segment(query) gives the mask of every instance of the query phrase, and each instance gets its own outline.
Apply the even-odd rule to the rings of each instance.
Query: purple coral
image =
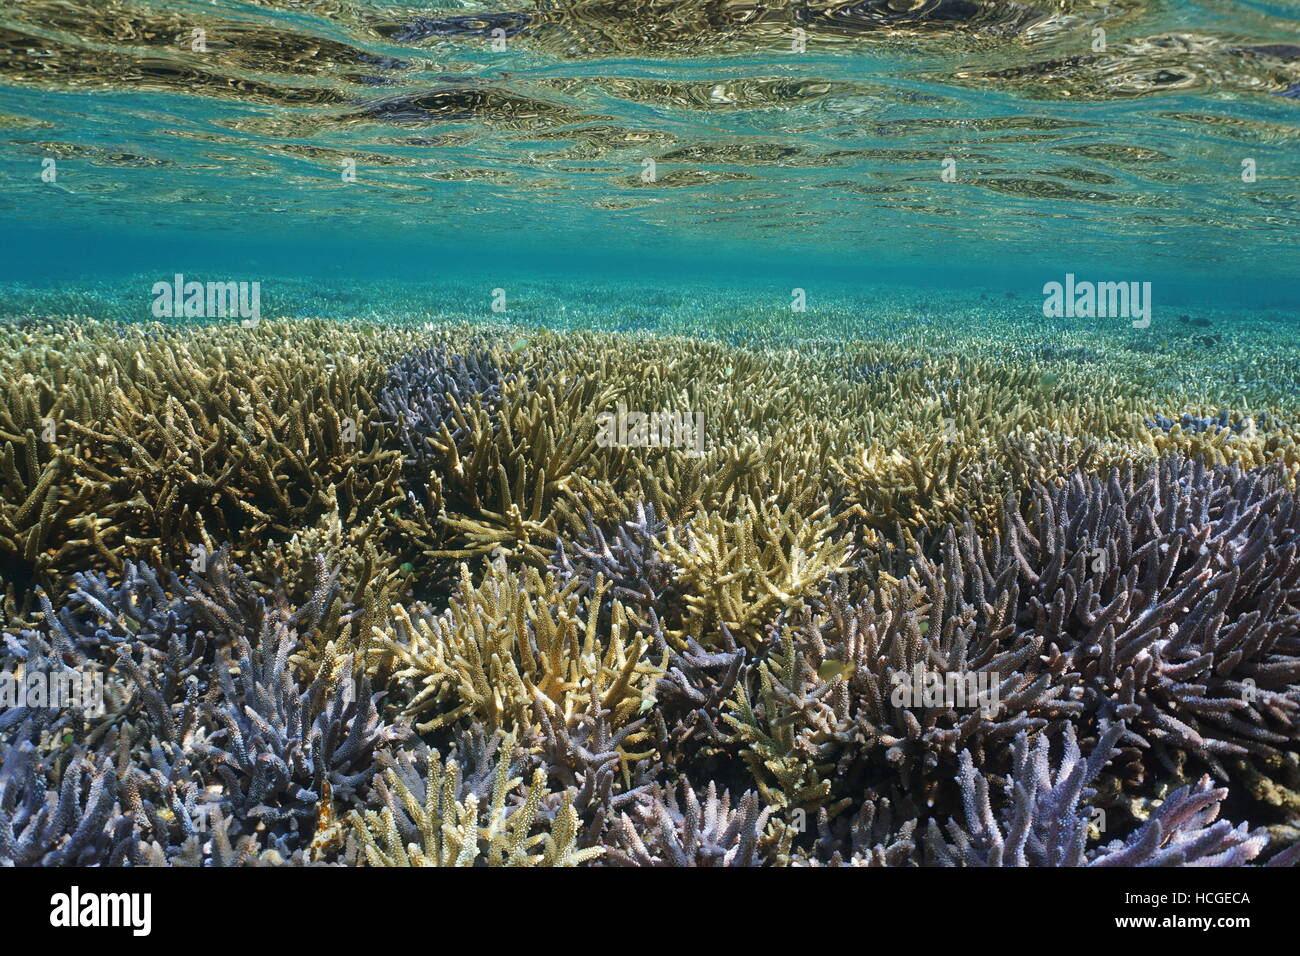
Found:
[[[966,826],[950,821],[947,826],[948,842],[942,839],[938,826],[930,824],[926,848],[939,864],[969,866],[1242,866],[1253,860],[1267,843],[1266,834],[1216,819],[1228,790],[1212,788],[1208,776],[1169,795],[1149,818],[1129,836],[1089,851],[1086,846],[1093,814],[1089,804],[1096,794],[1092,786],[1110,759],[1124,728],[1116,723],[1103,732],[1088,758],[1082,757],[1073,725],[1066,725],[1061,759],[1052,765],[1049,738],[1040,735],[1031,742],[1024,733],[1015,740],[1014,770],[1006,786],[1007,801],[1001,812],[994,812],[988,779],[977,771],[968,751],[962,753],[960,778]]]
[[[1057,488],[1039,486],[1030,498],[1026,516],[1009,507],[1006,536],[992,571],[973,576],[966,597],[976,602],[1014,563],[1019,596],[1016,627],[1038,634],[1062,656],[1066,670],[1080,676],[1086,709],[1127,721],[1132,737],[1172,766],[1165,754],[1172,748],[1193,751],[1225,779],[1221,757],[1274,756],[1295,740],[1300,712],[1300,510],[1281,466],[1246,471],[1237,466],[1210,467],[1199,461],[1172,456],[1145,468],[1127,467],[1104,477],[1076,472]]]
[[[475,344],[463,352],[452,352],[445,342],[437,346],[403,356],[389,371],[388,381],[379,395],[378,406],[385,422],[397,429],[407,462],[418,471],[439,461],[428,441],[446,435],[462,451],[469,432],[462,420],[463,414],[475,407],[493,409],[500,403],[503,386],[515,376],[504,372],[492,352],[482,344]]]
[[[606,856],[616,865],[694,867],[733,866],[747,867],[761,865],[759,844],[771,810],[763,806],[756,791],[745,792],[733,809],[730,793],[725,791],[719,796],[716,785],[710,781],[702,803],[688,780],[681,783],[682,797],[679,802],[673,789],[661,790],[637,806],[635,822],[626,812],[621,817]]]

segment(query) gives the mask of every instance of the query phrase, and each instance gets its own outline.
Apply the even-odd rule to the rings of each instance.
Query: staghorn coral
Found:
[[[668,661],[665,673],[656,684],[653,712],[657,745],[665,760],[672,762],[691,762],[729,748],[731,741],[718,720],[724,705],[747,673],[748,661],[724,625],[720,630],[724,648],[716,652],[708,652],[691,638],[684,649],[668,648],[660,630],[656,634],[656,654],[661,657],[666,653]]]
[[[1086,709],[1128,721],[1130,732],[1167,765],[1169,748],[1189,749],[1226,780],[1223,756],[1275,755],[1295,739],[1298,706],[1297,626],[1300,622],[1300,512],[1281,467],[1247,470],[1172,456],[1148,467],[1112,471],[1108,478],[1077,472],[1058,488],[1038,487],[1028,503],[1028,517],[1009,509],[1007,534],[994,573],[1016,567],[1020,593],[1017,623],[1054,645],[1068,670],[1081,676]]]
[[[165,587],[150,567],[128,565],[126,579],[114,588],[100,575],[80,575],[80,587],[57,613],[45,598],[44,627],[6,634],[6,645],[23,653],[22,662],[72,661],[79,671],[106,673],[108,705],[102,715],[48,709],[16,711],[27,720],[18,736],[64,734],[115,752],[130,771],[111,775],[131,815],[133,838],[120,853],[134,860],[200,859],[193,856],[198,802],[205,805],[206,822],[225,819],[223,835],[248,854],[253,839],[259,859],[290,861],[303,858],[315,828],[335,803],[351,808],[376,771],[375,752],[401,741],[408,732],[381,719],[368,680],[345,654],[305,673],[292,664],[300,633],[317,630],[333,601],[310,602],[302,607],[267,603],[241,569],[231,566],[220,552],[204,576],[176,577]]]
[[[1231,414],[1227,409],[1221,409],[1217,415],[1196,416],[1190,413],[1183,413],[1177,421],[1158,413],[1143,421],[1146,426],[1153,429],[1157,428],[1167,433],[1176,427],[1185,432],[1195,434],[1228,430],[1237,435],[1258,429],[1266,429],[1270,426],[1267,413],[1261,414],[1258,420],[1248,416]]]
[[[762,806],[757,794],[751,791],[742,795],[733,810],[730,794],[725,792],[719,797],[714,783],[710,782],[702,802],[688,781],[683,781],[680,804],[673,790],[655,795],[637,808],[638,819],[636,823],[625,813],[621,815],[614,837],[616,844],[608,853],[611,862],[622,866],[729,866],[748,867],[760,865],[760,841],[771,810]]]
[[[376,785],[384,809],[351,815],[352,857],[373,866],[575,866],[601,856],[602,847],[576,848],[575,841],[579,821],[572,802],[572,792],[566,792],[548,827],[540,816],[545,787],[545,772],[539,768],[521,795],[515,793],[523,779],[513,776],[515,736],[497,732],[486,748],[480,745],[475,769],[465,776],[458,761],[422,747],[391,760]]]
[[[395,555],[374,544],[379,530],[378,516],[345,531],[336,511],[313,528],[306,529],[283,544],[273,545],[248,560],[250,580],[273,601],[299,606],[301,620],[295,624],[302,645],[293,656],[294,665],[305,672],[328,666],[342,654],[353,653],[358,661],[368,661],[373,672],[382,679],[392,662],[371,653],[374,632],[398,596],[409,592],[410,567],[397,565]],[[274,589],[256,582],[275,582]]]
[[[410,513],[394,520],[428,559],[473,558],[499,550],[518,551],[542,567],[558,530],[576,525],[582,502],[613,508],[616,498],[608,483],[588,477],[583,465],[596,449],[595,409],[610,403],[609,387],[577,376],[532,385],[525,375],[501,383],[497,405],[453,406],[454,431],[443,421],[438,432],[423,433],[422,454],[411,467],[405,503]]]
[[[331,361],[308,372],[303,358],[289,351],[256,364],[256,378],[236,352],[211,369],[212,354],[177,352],[174,344],[167,363],[135,361],[131,377],[122,376],[107,421],[70,425],[77,437],[104,449],[99,456],[76,459],[77,470],[111,484],[123,501],[134,503],[129,517],[135,536],[155,543],[139,555],[167,567],[198,544],[213,552],[221,541],[236,537],[247,545],[286,534],[335,508],[353,522],[400,501],[398,453],[385,449],[383,432],[368,427],[362,411],[372,405],[358,362]]]
[[[643,720],[634,720],[612,731],[610,716],[597,700],[589,703],[587,711],[566,716],[560,713],[556,705],[539,694],[536,698],[537,729],[528,735],[537,760],[550,779],[565,787],[565,797],[584,822],[581,840],[586,845],[598,844],[603,831],[623,808],[630,805],[651,787],[647,765],[654,751],[635,752],[631,747],[645,738]]]
[[[118,651],[140,640],[162,664],[159,676],[161,693],[177,695],[185,680],[204,670],[206,638],[188,633],[194,622],[194,608],[186,601],[185,588],[174,576],[168,589],[151,567],[127,562],[120,582],[115,586],[100,572],[78,573],[72,577],[77,587],[56,611],[45,592],[38,593],[40,624],[3,632],[4,647],[0,660],[22,669],[25,676],[39,671],[52,679],[56,674],[105,680],[105,714],[91,714],[88,709],[14,707],[0,717],[0,729],[28,719],[51,732],[77,727],[84,732],[84,740],[92,744],[122,724],[129,734],[132,720],[144,714],[143,698],[115,673]]]
[[[881,868],[918,865],[917,812],[906,802],[909,811],[900,814],[904,822],[896,822],[894,805],[905,801],[868,795],[851,819],[843,815],[832,821],[824,808],[818,811],[817,827],[818,837],[811,851],[800,848],[791,861],[793,866],[843,866]]]
[[[56,393],[44,379],[28,374],[9,379],[0,408],[0,577],[5,583],[7,604],[21,598],[14,592],[34,585],[51,586],[67,569],[84,567],[96,560],[115,566],[121,563],[115,552],[122,532],[98,514],[115,503],[112,488],[78,476],[75,462],[79,449],[66,443],[65,418],[95,414],[106,400],[103,384],[92,385],[85,391]]]
[[[210,838],[205,840],[203,834],[193,832],[193,826],[185,828],[183,834],[175,845],[165,846],[157,841],[139,844],[132,861],[138,866],[217,867],[309,866],[324,865],[310,859],[310,854],[299,848],[288,854],[274,847],[266,848],[255,835],[245,834],[236,840],[231,837],[232,818],[221,815],[220,807],[214,807],[211,815],[205,822],[205,826],[210,826]]]
[[[1007,535],[984,539],[969,525],[944,537],[935,559],[918,557],[906,579],[876,586],[874,598],[854,605],[830,594],[819,612],[784,621],[774,632],[772,649],[758,669],[757,688],[740,688],[725,718],[745,744],[745,756],[770,802],[804,806],[833,800],[832,780],[847,793],[885,766],[932,797],[960,748],[970,749],[985,768],[1015,734],[1097,717],[1127,721],[1127,741],[1168,770],[1174,767],[1173,749],[1191,752],[1227,780],[1221,755],[1274,759],[1295,740],[1296,518],[1280,472],[1215,469],[1172,458],[1141,472],[1114,473],[1109,481],[1077,472],[1059,487],[1040,486],[1027,500],[1028,520],[1013,499],[1007,506]],[[999,691],[997,712],[939,706],[900,706],[889,692],[918,666],[970,679],[986,673]]]
[[[1141,355],[1157,369],[1064,366],[1031,335],[976,348],[942,330],[891,341],[796,347],[787,328],[754,330],[735,344],[680,337],[506,329],[393,327],[307,321],[207,327],[73,323],[0,327],[0,367],[13,386],[0,395],[0,573],[6,594],[0,664],[15,674],[98,674],[106,681],[104,713],[21,705],[0,714],[4,790],[11,861],[220,866],[391,862],[924,865],[992,862],[1132,864],[1293,863],[1296,819],[1296,433],[1278,391],[1243,383],[1243,397],[1152,384],[1187,355]],[[600,447],[595,415],[616,406],[704,413],[706,449]],[[892,697],[917,667],[996,680],[996,709]],[[1112,818],[1105,844],[1080,837],[1075,823],[1101,808]],[[1103,760],[1095,741],[1122,720],[1125,728]],[[1293,367],[1267,351],[1259,359],[1285,377]],[[1149,410],[1191,409],[1178,423]],[[1035,821],[1019,847],[1016,820]]]
[[[16,742],[0,748],[0,867],[120,865],[130,850],[132,834],[131,818],[124,812],[118,799],[118,776],[110,760],[78,750],[66,756],[43,755],[22,730]]]
[[[1128,745],[1145,750],[1167,770],[1174,766],[1171,749],[1190,751],[1227,780],[1220,754],[1274,759],[1294,741],[1295,516],[1281,471],[1210,470],[1180,458],[1108,480],[1077,472],[1059,487],[1041,486],[1027,500],[1028,520],[1014,499],[1006,507],[1007,537],[984,538],[969,525],[940,539],[935,558],[917,556],[902,581],[878,580],[871,598],[851,605],[841,594],[828,594],[817,613],[783,619],[758,670],[757,687],[741,687],[725,717],[745,744],[744,754],[769,800],[799,805],[831,799],[831,780],[850,791],[884,762],[907,786],[939,787],[959,748],[970,748],[982,767],[1019,732],[1100,716],[1129,722]],[[998,690],[996,714],[969,707],[900,705],[889,693],[917,667],[971,679],[985,673]]]
[[[1040,729],[1083,711],[1070,692],[1074,678],[1040,662],[1046,645],[1034,634],[1017,634],[1007,617],[1013,604],[1005,599],[985,610],[990,619],[981,622],[950,581],[958,572],[921,560],[908,578],[880,583],[874,596],[852,604],[841,590],[828,592],[815,611],[809,609],[782,621],[774,628],[766,657],[756,669],[757,680],[739,686],[722,717],[744,745],[743,755],[767,800],[775,805],[824,809],[834,818],[857,788],[874,785],[882,777],[895,776],[903,786],[933,799],[940,784],[946,784],[959,748],[973,748],[982,762],[1003,752],[1017,732]],[[914,695],[917,673],[939,675],[953,692],[933,700]]]
[[[388,373],[388,382],[378,396],[378,407],[386,422],[399,430],[407,464],[416,473],[434,454],[434,442],[457,447],[462,454],[468,452],[470,435],[464,416],[465,410],[477,406],[491,411],[500,405],[502,384],[513,378],[513,374],[504,373],[495,354],[478,342],[465,352],[453,353],[445,341],[437,346],[403,356]]]
[[[595,701],[610,714],[614,727],[622,724],[639,711],[661,670],[648,659],[649,640],[629,624],[620,604],[615,601],[609,629],[599,628],[599,594],[583,606],[577,582],[560,585],[553,574],[544,576],[531,566],[513,572],[500,558],[487,566],[483,580],[475,585],[466,565],[462,565],[461,584],[447,611],[437,616],[426,610],[411,613],[399,606],[378,639],[381,648],[395,655],[398,679],[418,684],[405,707],[412,718],[432,712],[432,717],[418,726],[421,732],[468,718],[490,729],[530,725],[538,693],[569,714]]]
[[[383,726],[366,680],[351,680],[351,659],[343,658],[337,674],[321,674],[302,691],[289,679],[287,658],[293,642],[282,619],[267,626],[256,649],[245,639],[238,647],[239,658],[219,660],[222,703],[203,707],[214,729],[202,737],[186,740],[181,727],[181,742],[212,767],[224,786],[224,795],[236,817],[251,824],[264,823],[274,831],[281,826],[300,830],[317,818],[326,783],[338,801],[352,802],[376,771],[373,752],[404,737],[404,729]],[[229,676],[237,663],[236,677]]]
[[[831,524],[823,507],[806,517],[796,511],[751,505],[735,522],[712,515],[704,515],[678,533],[670,526],[661,549],[672,566],[686,606],[680,631],[667,633],[683,645],[688,636],[705,642],[724,625],[736,640],[752,649],[758,646],[765,626],[783,610],[793,608],[815,593],[826,578],[840,570],[847,553],[845,543],[830,536]]]
[[[182,570],[198,547],[214,554],[221,542],[232,542],[240,558],[335,510],[347,525],[387,511],[401,496],[399,451],[386,447],[387,433],[369,424],[380,370],[358,339],[382,346],[382,336],[312,322],[275,330],[227,325],[200,334],[158,326],[125,330],[85,323],[53,332],[36,348],[25,347],[4,361],[10,387],[0,400],[0,566],[11,604],[24,602],[33,583],[59,594],[69,573],[92,568],[118,572],[125,560],[143,560],[163,570]]]
[[[580,580],[585,596],[596,590],[600,579],[610,586],[608,598],[617,600],[642,623],[665,621],[680,623],[685,611],[680,594],[674,583],[675,568],[661,550],[668,523],[658,517],[654,504],[638,501],[635,507],[634,517],[622,523],[609,537],[597,526],[590,512],[585,515],[586,531],[569,539],[559,538],[548,568],[565,580]]]
[[[1121,724],[1112,724],[1099,735],[1086,758],[1082,753],[1072,725],[1067,724],[1056,761],[1052,759],[1051,736],[1021,732],[1014,738],[1012,770],[1000,788],[995,777],[979,770],[969,751],[962,751],[957,779],[964,816],[941,823],[937,816],[922,814],[907,798],[870,795],[848,825],[830,826],[824,816],[818,822],[819,836],[811,851],[796,851],[794,865],[1015,867],[1154,866],[1241,866],[1250,864],[1268,842],[1266,832],[1216,819],[1228,789],[1212,787],[1208,777],[1169,793],[1147,819],[1122,838],[1089,846],[1106,817],[1095,804],[1096,784],[1125,730]],[[1291,865],[1291,857],[1283,853],[1271,865]]]
[[[948,823],[951,842],[945,844],[932,824],[929,847],[947,865],[992,866],[1159,866],[1167,865],[1240,866],[1254,859],[1268,840],[1261,832],[1250,833],[1245,824],[1235,827],[1226,821],[1215,822],[1227,789],[1212,789],[1208,776],[1169,795],[1154,814],[1128,837],[1088,851],[1086,845],[1091,816],[1086,805],[1096,792],[1090,788],[1109,759],[1124,728],[1114,724],[1101,735],[1088,758],[1082,758],[1072,725],[1067,725],[1061,761],[1052,767],[1047,737],[1040,736],[1031,744],[1023,733],[1015,740],[1015,769],[1007,785],[1009,801],[999,817],[991,808],[988,779],[976,772],[969,753],[963,751],[961,771],[966,827]]]

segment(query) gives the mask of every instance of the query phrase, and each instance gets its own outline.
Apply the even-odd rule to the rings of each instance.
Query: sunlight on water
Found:
[[[16,224],[110,230],[171,228],[241,236],[275,230],[331,231],[436,244],[472,240],[583,244],[599,233],[602,245],[662,253],[681,246],[782,247],[808,259],[887,261],[1007,260],[1067,245],[1074,262],[1150,260],[1151,268],[1295,274],[1283,251],[1298,222],[1300,53],[1295,3],[1018,3],[1007,0],[868,0],[858,3],[745,4],[718,0],[401,5],[351,2],[167,3],[125,0],[89,3],[19,0],[0,10],[0,212]],[[42,161],[58,163],[58,182],[42,182]]]

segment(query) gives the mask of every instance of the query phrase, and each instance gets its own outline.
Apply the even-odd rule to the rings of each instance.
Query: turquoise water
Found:
[[[1300,0],[14,0],[0,2],[0,675],[97,677],[109,708],[0,704],[0,865],[423,863],[977,864],[1300,862],[1300,257]],[[1016,897],[985,880],[993,914]],[[192,899],[157,906],[192,922]]]
[[[29,284],[91,278],[127,303],[149,302],[140,282],[185,271],[200,279],[261,281],[274,299],[277,279],[311,278],[317,287],[391,278],[436,291],[468,273],[499,284],[517,275],[624,276],[661,283],[781,277],[781,283],[1006,289],[1031,299],[1068,272],[1096,280],[1153,281],[1153,313],[1194,304],[1285,307],[1298,301],[1294,236],[1300,213],[1300,3],[1009,3],[1002,0],[867,0],[861,3],[734,4],[717,0],[616,4],[571,0],[550,3],[148,2],[71,3],[18,0],[0,8],[0,197],[8,246],[0,277]]]

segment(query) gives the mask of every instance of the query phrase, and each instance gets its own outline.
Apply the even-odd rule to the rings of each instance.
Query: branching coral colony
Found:
[[[301,321],[257,326],[113,326],[84,320],[0,330],[0,566],[4,711],[0,712],[0,865],[270,865],[1291,865],[1300,854],[1300,424],[1273,391],[1224,399],[1073,364],[1004,359],[1014,341],[856,342],[828,352],[682,338]],[[705,449],[599,444],[598,417],[619,407],[704,416]],[[74,707],[59,695],[80,680],[101,692]]]

